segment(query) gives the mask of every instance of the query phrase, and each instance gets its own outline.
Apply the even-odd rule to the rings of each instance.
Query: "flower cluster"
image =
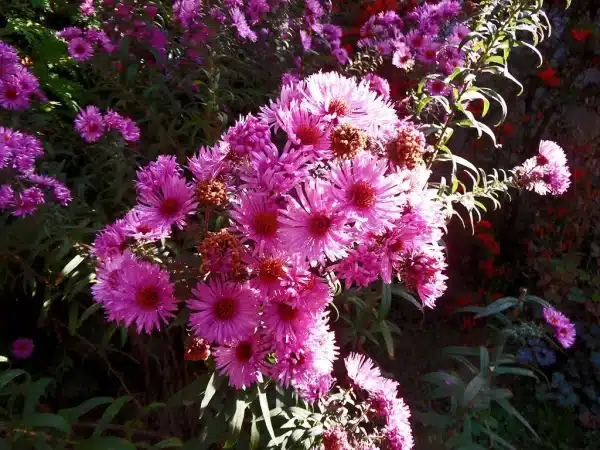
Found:
[[[77,116],[74,123],[75,128],[86,142],[91,143],[97,142],[103,136],[105,132],[113,130],[119,132],[124,141],[133,142],[137,142],[140,138],[140,130],[134,121],[129,118],[125,117],[114,111],[109,110],[103,115],[96,106],[86,106]]]
[[[110,320],[137,325],[138,330],[150,332],[169,319],[177,306],[169,270],[146,260],[156,242],[171,236],[173,226],[184,231],[202,217],[226,216],[230,226],[215,233],[204,234],[197,247],[201,265],[187,302],[190,313],[189,324],[196,337],[215,347],[213,353],[218,370],[229,376],[230,385],[243,389],[268,376],[286,386],[294,385],[306,399],[314,400],[331,386],[331,373],[337,350],[327,309],[332,300],[331,284],[338,279],[349,285],[365,286],[380,278],[390,284],[395,276],[420,295],[425,306],[432,307],[445,289],[445,257],[440,244],[445,220],[434,192],[425,189],[429,173],[421,159],[401,154],[422,155],[427,151],[424,137],[411,123],[400,121],[390,103],[371,89],[369,81],[343,77],[335,73],[318,73],[294,84],[284,85],[280,97],[255,115],[243,116],[213,147],[203,147],[186,164],[193,179],[188,183],[174,157],[162,156],[137,172],[138,206],[100,233],[93,248],[99,264],[94,297],[105,306]]]
[[[103,30],[91,28],[85,30],[78,27],[72,26],[62,30],[56,34],[58,37],[66,41],[69,55],[75,60],[80,62],[89,60],[93,57],[96,51],[100,50],[109,53],[115,52],[116,47]]]
[[[414,444],[409,420],[410,410],[402,398],[398,397],[398,382],[382,376],[379,368],[374,365],[373,361],[360,354],[352,353],[344,361],[352,391],[357,397],[356,404],[365,405],[369,424],[360,424],[361,427],[368,426],[375,427],[363,436],[357,437],[351,433],[358,428],[340,427],[328,430],[324,434],[324,450],[341,449],[348,450],[358,448],[384,448],[392,450],[407,450],[413,448]]]
[[[565,315],[551,307],[548,307],[543,309],[543,315],[546,322],[554,328],[555,337],[564,348],[569,348],[574,344],[576,335],[576,330],[574,325]]]
[[[459,48],[460,43],[470,31],[468,27],[456,20],[461,12],[461,4],[455,0],[444,0],[438,3],[425,3],[414,9],[403,19],[394,11],[384,11],[373,16],[361,27],[358,47],[365,49],[374,49],[383,56],[390,57],[394,66],[409,71],[418,62],[428,67],[438,67],[444,74],[450,74],[455,68],[464,65],[464,54]]]
[[[68,188],[54,178],[35,173],[35,161],[44,154],[42,143],[33,136],[0,126],[0,177],[3,181],[0,185],[0,211],[10,210],[12,215],[22,217],[31,214],[36,211],[39,206],[45,203],[47,193],[52,192],[53,196],[61,205],[66,206],[71,200],[71,194]]]
[[[541,195],[549,193],[553,195],[561,195],[570,187],[570,172],[567,163],[566,156],[562,148],[552,141],[541,141],[538,151],[538,155],[528,159],[520,166],[513,168],[516,177],[515,182],[522,188],[533,191]]]
[[[42,100],[46,99],[40,90],[38,79],[25,67],[21,64],[20,59],[15,48],[7,44],[0,40],[0,107],[13,110],[25,110],[30,106],[31,100],[36,98]]]
[[[551,365],[556,362],[556,353],[550,348],[549,348],[546,342],[538,338],[528,339],[526,344],[519,349],[516,356],[519,362],[529,364],[538,364],[543,367]]]

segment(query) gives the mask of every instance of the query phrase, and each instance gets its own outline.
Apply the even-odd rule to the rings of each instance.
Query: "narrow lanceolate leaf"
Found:
[[[7,385],[12,381],[18,377],[22,375],[27,375],[26,372],[20,369],[11,369],[13,370],[8,370],[4,372],[0,375],[0,389],[4,388]]]
[[[462,402],[463,406],[468,406],[470,402],[474,400],[477,395],[482,389],[485,385],[485,379],[481,375],[477,375],[471,380],[465,389],[463,396]]]
[[[124,396],[116,399],[111,405],[107,407],[100,419],[91,437],[100,437],[105,428],[115,417],[126,403],[133,398],[129,396]]]
[[[486,307],[485,311],[475,316],[477,318],[481,318],[491,316],[499,313],[517,305],[519,301],[514,297],[506,297],[497,300]]]
[[[235,444],[239,437],[241,430],[245,414],[247,407],[247,402],[243,399],[237,399],[236,402],[234,415],[233,416],[229,423],[230,437],[228,440],[228,443]]]
[[[223,379],[224,378],[220,377],[214,372],[211,377],[207,385],[203,399],[200,406],[202,409],[206,408],[222,383]]]
[[[113,398],[109,397],[97,397],[86,400],[82,403],[76,407],[62,410],[58,413],[70,423],[77,420],[82,416],[96,407],[110,403],[112,404]]]
[[[259,402],[264,421],[271,439],[276,439],[275,433],[271,421],[271,413],[269,409],[267,395],[261,390],[260,386],[257,386]]]
[[[535,431],[531,426],[527,420],[522,416],[517,409],[509,403],[507,399],[503,398],[504,399],[496,399],[497,403],[508,413],[513,416],[517,418],[536,438],[540,438]]]
[[[135,450],[136,446],[132,443],[124,439],[113,436],[107,436],[105,437],[98,437],[87,439],[79,442],[74,446],[75,450]]]
[[[250,433],[250,444],[249,446],[250,450],[257,450],[260,442],[260,436],[257,425],[257,420],[256,416],[252,413],[252,417]]]
[[[181,448],[183,445],[182,441],[178,438],[170,438],[161,441],[151,447],[150,450],[155,450],[173,448]]]
[[[488,349],[486,347],[480,346],[480,373],[483,375],[487,374],[489,369],[490,357]]]
[[[387,316],[391,307],[392,293],[390,284],[385,284],[387,283],[382,282],[382,292],[380,309],[379,313],[381,319],[385,319]]]
[[[56,414],[46,413],[35,413],[26,415],[16,424],[15,428],[22,428],[30,430],[41,428],[53,429],[64,433],[68,433],[70,428],[68,423],[60,416]]]
[[[51,380],[50,378],[42,378],[34,382],[28,387],[25,401],[23,410],[23,414],[31,414],[35,412],[37,404],[44,394]]]

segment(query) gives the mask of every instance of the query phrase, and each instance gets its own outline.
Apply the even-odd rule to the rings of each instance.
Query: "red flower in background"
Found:
[[[590,37],[593,32],[591,29],[581,29],[575,28],[571,30],[571,34],[574,40],[579,41],[577,42],[582,42],[586,40]]]
[[[475,227],[476,232],[478,233],[484,230],[491,230],[492,228],[492,224],[490,221],[486,220],[480,220]]]
[[[538,75],[547,86],[552,87],[556,87],[560,85],[561,81],[556,75],[557,71],[550,67],[549,67],[544,70],[538,73]]]
[[[492,255],[496,255],[500,254],[500,246],[493,235],[485,233],[487,234],[478,234],[477,239],[490,251]]]
[[[480,116],[483,112],[484,104],[483,100],[479,99],[475,99],[475,100],[469,102],[467,107],[467,111],[468,110],[475,115]]]
[[[573,176],[575,180],[575,181],[579,181],[585,177],[585,170],[583,169],[578,168],[573,170]]]
[[[512,123],[508,122],[505,122],[500,128],[501,132],[507,136],[510,137],[515,135],[516,134],[515,129]]]
[[[489,279],[493,277],[494,273],[494,267],[493,260],[489,259],[489,260],[480,261],[479,266],[480,270],[482,271],[484,276]]]

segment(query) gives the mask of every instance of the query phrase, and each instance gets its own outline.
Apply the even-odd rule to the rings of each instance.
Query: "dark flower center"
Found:
[[[160,297],[158,292],[154,286],[147,286],[137,291],[136,296],[136,302],[141,308],[145,310],[149,310],[156,309],[160,301]]]
[[[172,216],[176,215],[179,211],[180,207],[180,203],[178,199],[174,198],[168,198],[163,200],[160,207],[160,211],[162,215],[168,216]]]
[[[315,126],[308,124],[302,124],[296,129],[295,133],[301,144],[306,146],[311,145],[317,145],[319,142],[322,134],[320,130]]]
[[[322,237],[329,231],[331,224],[331,218],[327,215],[323,213],[317,213],[312,215],[312,216],[309,220],[308,228],[310,233],[314,236],[318,237]]]
[[[272,284],[278,282],[285,274],[285,272],[281,260],[273,258],[267,258],[260,261],[259,266],[259,279],[264,282]]]
[[[436,51],[432,49],[429,49],[425,51],[425,53],[426,57],[430,58],[434,58],[436,55]]]
[[[97,123],[93,122],[92,122],[88,124],[87,128],[88,132],[94,133],[99,131],[99,126]]]
[[[358,181],[351,186],[348,192],[348,200],[350,200],[354,206],[362,209],[366,209],[372,207],[375,203],[375,191],[373,187],[368,183],[364,181]]]
[[[286,321],[290,321],[294,320],[297,316],[299,312],[299,309],[293,307],[287,304],[283,303],[279,303],[278,306],[278,313],[282,320]]]
[[[543,155],[539,154],[541,155],[537,155],[536,160],[536,161],[538,165],[545,165],[549,163],[549,161],[547,157]]]
[[[223,297],[216,302],[214,306],[214,312],[216,317],[220,320],[229,320],[235,315],[236,311],[236,302],[234,299]]]
[[[79,45],[75,46],[75,52],[79,54],[81,54],[85,53],[86,49],[83,45]]]
[[[5,97],[10,100],[16,100],[18,97],[18,93],[16,88],[11,86],[10,86],[6,88],[5,93]]]
[[[145,234],[149,233],[152,229],[150,226],[143,224],[141,224],[136,227],[136,230],[138,233]]]
[[[277,213],[270,211],[256,212],[252,221],[252,226],[257,234],[262,236],[271,237],[275,235],[278,229]]]
[[[351,111],[350,106],[346,100],[340,98],[336,98],[331,101],[327,110],[327,114],[334,114],[339,117],[341,117],[349,115]]]
[[[237,345],[235,350],[236,358],[237,359],[245,362],[249,361],[253,354],[253,349],[251,343],[247,342],[242,342]]]

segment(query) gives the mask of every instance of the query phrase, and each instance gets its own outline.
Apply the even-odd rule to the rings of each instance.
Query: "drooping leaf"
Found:
[[[106,426],[111,423],[114,418],[120,411],[126,403],[133,399],[129,396],[118,397],[111,405],[109,405],[106,409],[102,415],[92,435],[95,438],[100,437]]]

